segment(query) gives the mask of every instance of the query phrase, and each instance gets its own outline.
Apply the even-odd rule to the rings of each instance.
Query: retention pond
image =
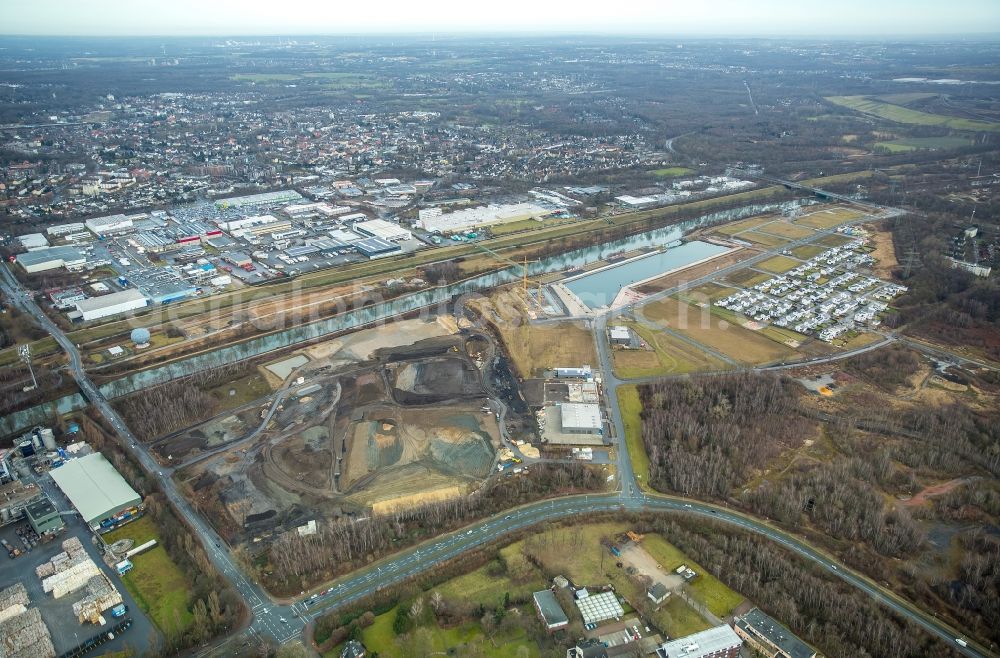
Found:
[[[679,246],[629,260],[620,264],[608,266],[566,281],[565,286],[585,304],[592,309],[609,306],[623,288],[644,281],[662,276],[668,273],[717,256],[730,250],[732,248],[702,241],[690,241]]]

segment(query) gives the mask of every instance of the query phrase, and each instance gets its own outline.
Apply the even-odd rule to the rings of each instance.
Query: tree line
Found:
[[[302,536],[293,531],[282,534],[270,547],[267,554],[267,568],[261,575],[270,589],[277,592],[296,592],[355,569],[409,545],[521,504],[552,494],[602,490],[605,484],[602,472],[585,464],[534,464],[528,475],[512,478],[494,477],[472,495],[399,511],[390,515],[373,516],[361,519],[339,519],[318,523],[316,535]]]

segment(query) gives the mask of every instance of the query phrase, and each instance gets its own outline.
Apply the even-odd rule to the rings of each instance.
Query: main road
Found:
[[[0,287],[15,305],[34,316],[43,328],[51,334],[68,356],[72,374],[84,395],[113,428],[123,450],[137,460],[158,481],[164,493],[200,539],[214,565],[242,597],[253,616],[247,633],[281,643],[301,635],[307,623],[326,610],[342,607],[390,586],[428,571],[465,552],[494,541],[506,534],[544,522],[604,511],[683,513],[713,519],[760,535],[814,563],[938,637],[966,656],[988,656],[987,650],[970,639],[965,647],[958,644],[955,629],[791,534],[750,516],[693,500],[643,492],[638,484],[625,442],[624,426],[616,392],[622,382],[614,376],[606,333],[606,314],[594,318],[594,331],[603,378],[604,397],[617,450],[617,490],[611,493],[557,498],[524,505],[395,554],[333,582],[332,586],[289,605],[272,601],[263,589],[242,573],[228,547],[179,492],[175,484],[133,434],[85,372],[78,349],[20,286],[5,264],[0,264]]]
[[[39,323],[58,343],[68,357],[72,374],[83,395],[113,428],[115,437],[123,451],[132,456],[158,482],[163,493],[174,506],[182,520],[186,521],[199,538],[213,564],[241,596],[253,615],[250,632],[266,636],[282,642],[299,635],[304,627],[304,621],[292,615],[290,606],[273,605],[261,587],[247,579],[238,566],[228,547],[179,491],[174,481],[155,460],[143,444],[136,438],[99,389],[90,379],[83,367],[81,356],[76,346],[40,308],[29,293],[24,290],[5,264],[0,264],[0,287],[8,298],[23,311],[32,315]]]

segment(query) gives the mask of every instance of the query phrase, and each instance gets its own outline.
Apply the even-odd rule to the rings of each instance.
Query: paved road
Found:
[[[606,510],[650,511],[694,514],[729,523],[764,536],[820,566],[944,640],[966,656],[986,656],[984,647],[961,647],[954,642],[956,634],[950,627],[791,535],[750,517],[691,500],[643,493],[639,488],[624,440],[624,428],[616,391],[623,382],[614,376],[606,334],[607,314],[592,319],[603,376],[603,385],[611,430],[616,444],[618,486],[616,492],[600,495],[567,497],[530,504],[480,522],[392,556],[341,579],[322,593],[289,606],[274,604],[257,584],[249,582],[236,566],[227,546],[191,507],[148,452],[134,437],[86,374],[75,346],[24,292],[3,263],[1,286],[17,305],[35,317],[69,355],[73,375],[85,396],[114,427],[124,450],[132,454],[150,473],[156,473],[165,494],[196,531],[214,564],[244,598],[254,617],[248,633],[282,643],[301,634],[305,623],[326,609],[341,607],[432,568],[468,550],[494,540],[507,533],[545,521]],[[651,301],[676,291],[665,291],[647,299]],[[782,247],[787,249],[808,241],[796,241]],[[724,273],[728,268],[712,273],[706,280]],[[772,255],[764,252],[759,260]]]
[[[282,642],[300,634],[304,625],[301,620],[292,616],[290,607],[272,605],[260,586],[247,580],[237,566],[229,548],[180,493],[175,484],[144,446],[131,432],[96,385],[91,381],[84,370],[79,352],[76,347],[20,286],[5,264],[0,266],[0,288],[22,310],[33,315],[42,327],[52,335],[69,357],[72,374],[84,396],[101,414],[114,429],[116,438],[122,449],[140,463],[147,472],[155,476],[168,500],[175,506],[181,518],[188,522],[201,541],[214,565],[239,593],[254,614],[251,631]]]

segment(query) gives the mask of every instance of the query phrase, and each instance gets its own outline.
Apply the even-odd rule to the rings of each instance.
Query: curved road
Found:
[[[594,319],[594,333],[603,372],[604,398],[608,408],[613,436],[617,443],[618,490],[614,493],[559,498],[532,503],[479,522],[391,556],[339,580],[323,592],[289,605],[273,603],[259,585],[246,579],[226,545],[179,492],[175,484],[134,436],[84,371],[79,353],[75,346],[22,289],[5,264],[1,264],[0,286],[13,302],[37,319],[69,356],[72,373],[84,395],[114,428],[123,450],[135,457],[149,473],[155,473],[163,492],[202,541],[212,562],[244,599],[253,617],[248,633],[282,643],[302,634],[305,624],[324,610],[340,607],[426,571],[466,551],[496,540],[499,536],[542,522],[595,512],[612,510],[684,513],[712,518],[760,534],[818,565],[942,639],[966,656],[987,656],[987,650],[971,640],[966,648],[955,643],[956,632],[949,626],[790,534],[748,516],[693,500],[643,493],[638,485],[624,440],[624,428],[615,390],[622,383],[613,373],[605,331],[607,319],[603,315]]]

